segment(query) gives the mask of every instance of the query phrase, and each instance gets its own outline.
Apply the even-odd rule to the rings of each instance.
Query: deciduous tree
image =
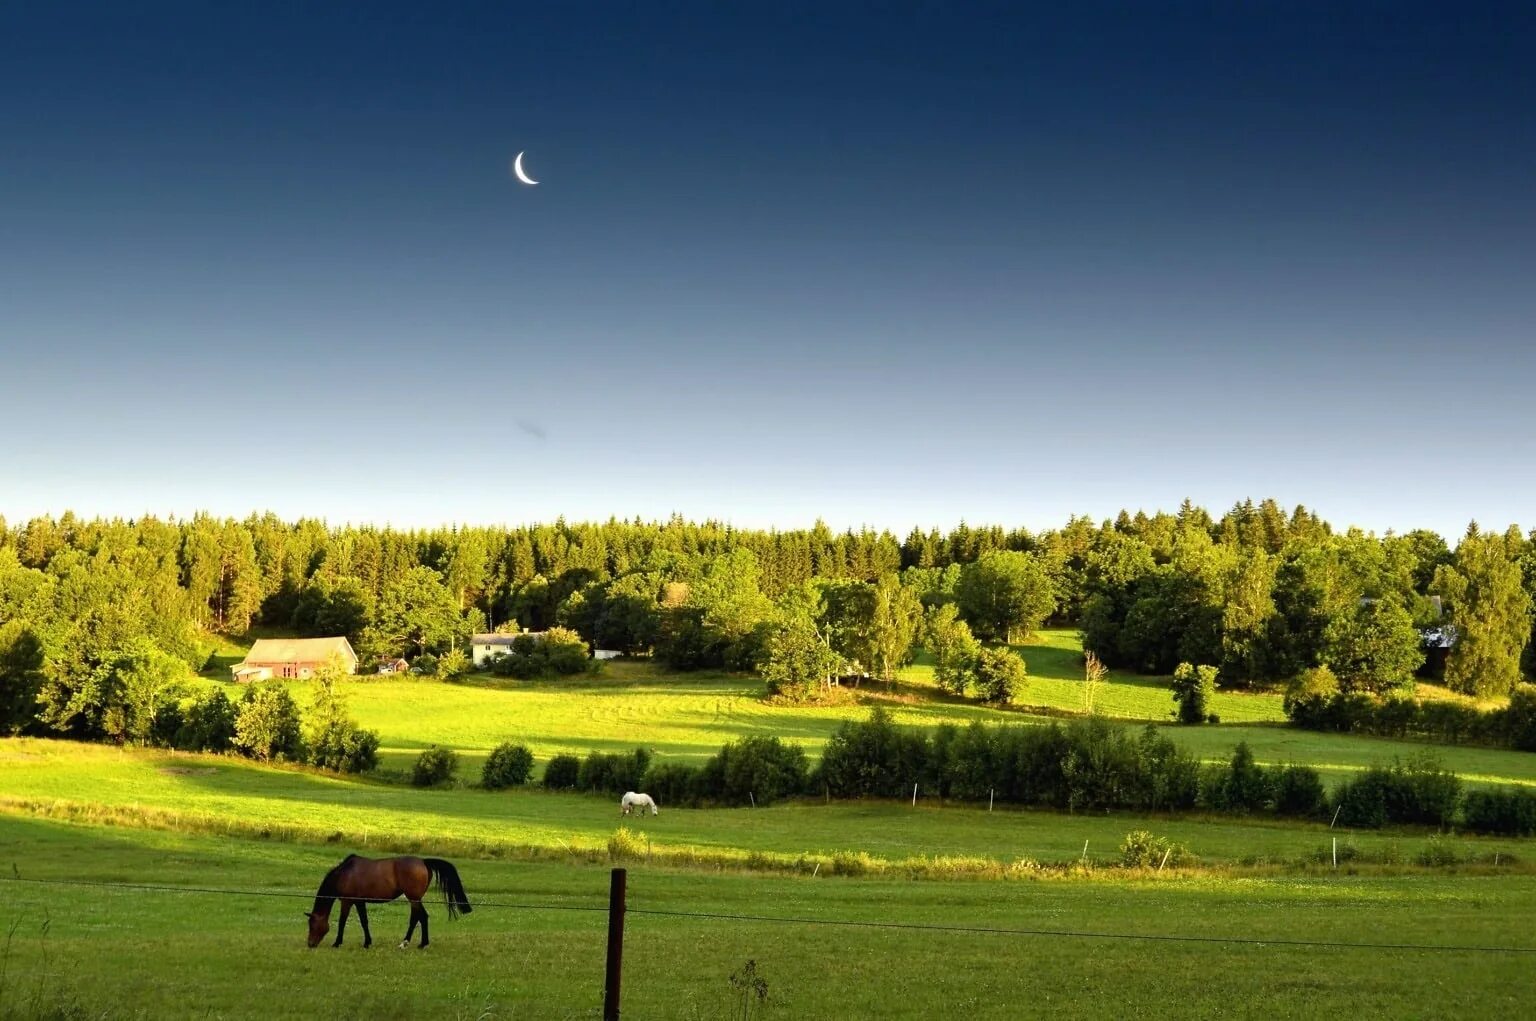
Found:
[[[974,679],[975,666],[981,647],[964,620],[959,618],[958,607],[947,603],[931,608],[926,619],[925,641],[928,652],[934,661],[935,679],[943,689],[957,695],[964,695]]]
[[[469,625],[457,599],[433,569],[414,566],[384,592],[374,620],[364,631],[363,642],[367,655],[375,657],[438,654],[467,638]]]
[[[1173,699],[1176,705],[1176,715],[1180,723],[1197,724],[1206,722],[1210,715],[1209,706],[1214,696],[1218,672],[1216,667],[1206,665],[1196,666],[1186,662],[1178,665],[1173,674]]]
[[[957,591],[957,599],[961,613],[977,636],[987,640],[1010,642],[1026,639],[1054,611],[1055,599],[1051,582],[1042,564],[1030,554],[1010,551],[993,551],[985,554],[962,571]]]
[[[1524,591],[1520,566],[1510,554],[1502,537],[1479,533],[1472,527],[1456,549],[1455,564],[1438,569],[1434,587],[1450,603],[1450,619],[1456,635],[1446,663],[1446,681],[1452,689],[1485,698],[1507,694],[1520,679],[1521,654],[1531,635],[1531,597]]]

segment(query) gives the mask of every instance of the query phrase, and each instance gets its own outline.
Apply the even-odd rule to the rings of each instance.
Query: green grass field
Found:
[[[707,673],[671,674],[647,662],[611,662],[599,677],[525,682],[475,674],[456,682],[363,675],[346,686],[352,712],[362,725],[380,732],[382,765],[404,771],[420,751],[433,744],[454,748],[464,757],[464,777],[474,779],[488,750],[505,740],[526,744],[542,764],[555,754],[621,750],[643,744],[663,759],[699,763],[728,741],[751,734],[773,734],[802,745],[813,758],[839,723],[866,715],[868,704],[798,707],[769,705],[761,700],[761,682],[749,676]],[[1333,781],[1370,765],[1426,752],[1430,746],[1412,742],[1299,731],[1285,726],[1277,694],[1218,692],[1216,707],[1224,722],[1219,726],[1168,727],[1168,733],[1206,760],[1225,761],[1239,741],[1247,741],[1261,763],[1311,763]],[[931,668],[920,660],[907,670],[892,693],[882,684],[866,685],[861,695],[888,706],[898,724],[909,726],[966,725],[972,722],[1042,724],[1054,718],[1028,709],[1039,705],[1056,714],[1083,710],[1080,649],[1075,631],[1052,630],[1020,649],[1030,664],[1031,678],[1019,708],[1004,710],[943,696],[933,684]],[[1096,697],[1096,710],[1113,719],[1167,722],[1172,702],[1164,679],[1112,673]],[[1536,783],[1536,755],[1502,750],[1447,747],[1432,750],[1469,782]],[[308,684],[292,682],[296,698],[307,704]],[[233,698],[240,694],[236,685],[223,684]]]
[[[835,727],[882,702],[903,726],[982,721],[1038,725],[1083,707],[1075,634],[1048,631],[1025,649],[1032,680],[1019,709],[1001,710],[943,696],[920,661],[892,689],[866,687],[859,704],[801,708],[766,705],[752,677],[666,674],[646,663],[614,663],[600,677],[528,683],[474,675],[459,682],[361,677],[346,684],[353,715],[383,736],[385,768],[400,771],[428,744],[452,746],[465,757],[460,786],[430,790],[220,757],[29,739],[0,739],[0,924],[12,928],[0,962],[0,1021],[26,1017],[562,1018],[595,1016],[601,998],[604,918],[604,902],[610,841],[621,822],[614,798],[523,789],[495,793],[472,788],[485,752],[503,740],[526,743],[538,757],[645,745],[664,759],[699,762],[725,742],[749,734],[778,734],[817,754]],[[1536,842],[1407,831],[1356,832],[1272,819],[1075,815],[935,802],[798,802],[763,808],[675,809],[626,821],[645,850],[632,858],[625,1017],[702,1019],[740,1017],[728,977],[751,958],[770,986],[758,1018],[1087,1016],[1241,1017],[1525,1015],[1536,1008],[1531,955],[1469,950],[1344,949],[1287,945],[1294,940],[1536,947],[1527,922],[1536,905]],[[401,904],[372,911],[377,948],[364,953],[355,919],[344,950],[304,950],[302,910],[323,872],[348,852],[437,854],[457,861],[479,911],[450,924],[438,901],[429,952],[394,950],[407,918]],[[1245,739],[1262,762],[1310,762],[1334,780],[1370,764],[1431,750],[1422,744],[1297,731],[1279,724],[1276,695],[1221,693],[1222,725],[1167,730],[1206,760],[1224,760]],[[1098,693],[1097,710],[1130,726],[1163,718],[1171,701],[1162,680],[1113,675]],[[1491,749],[1433,748],[1467,782],[1536,784],[1536,755]],[[1186,845],[1200,865],[1154,873],[1117,868],[1121,840],[1141,828]],[[900,925],[1256,939],[1265,943],[1220,943],[924,930]],[[38,884],[15,878],[233,889],[235,895]],[[1341,870],[1322,863],[1337,837],[1347,853]],[[1426,869],[1415,864],[1426,854],[1464,864]],[[895,928],[822,924],[837,921],[896,923]]]
[[[681,872],[632,864],[625,950],[624,1017],[712,1019],[741,1016],[728,977],[750,958],[769,985],[759,1018],[1126,1017],[1528,1016],[1536,1006],[1530,954],[1179,942],[826,925],[826,920],[1144,935],[1533,947],[1527,921],[1536,907],[1536,876],[1478,876],[1214,878],[1147,877],[1108,882],[926,883]],[[305,950],[303,910],[323,871],[342,857],[343,849],[58,823],[0,816],[0,860],[26,880],[75,880],[234,889],[267,897],[43,885],[0,878],[0,921],[14,928],[4,951],[0,1017],[580,1018],[596,1016],[601,1001],[605,915],[606,899],[607,869],[527,862],[458,861],[475,912],[451,922],[434,894],[431,949],[398,951],[407,913],[399,902],[370,911],[376,946],[365,952],[355,918],[342,949]],[[651,914],[649,910],[801,919],[793,922]]]
[[[620,822],[615,798],[524,789],[506,793],[467,789],[422,790],[299,770],[265,768],[238,758],[182,755],[29,739],[11,739],[0,742],[0,808],[89,818],[107,815],[133,826],[143,817],[152,825],[238,834],[281,833],[292,839],[335,840],[353,846],[397,850],[444,841],[458,841],[487,857],[538,848],[558,855],[564,848],[601,848]],[[1209,863],[1262,859],[1290,861],[1321,851],[1335,834],[1370,854],[1392,849],[1410,860],[1425,844],[1425,834],[1346,832],[1288,821],[1088,815],[949,805],[923,799],[917,808],[896,802],[799,802],[765,808],[663,809],[661,816],[629,819],[661,851],[724,853],[766,852],[788,857],[863,851],[893,863],[912,856],[977,856],[1007,862],[1024,857],[1050,863],[1078,858],[1086,841],[1090,858],[1112,861],[1126,832],[1145,828],[1179,841]],[[1529,841],[1450,837],[1465,857],[1479,855],[1530,856]]]

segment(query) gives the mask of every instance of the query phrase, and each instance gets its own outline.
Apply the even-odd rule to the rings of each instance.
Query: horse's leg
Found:
[[[429,941],[428,926],[428,912],[422,904],[419,908],[420,912],[421,938],[419,948],[424,949],[428,946]]]
[[[371,936],[366,909],[366,905],[362,902],[357,902],[357,910],[360,923],[364,933],[364,949],[371,948]]]
[[[401,949],[409,946],[412,937],[418,923],[418,913],[420,910],[420,899],[408,899],[411,906],[409,924],[405,936],[400,945]]]
[[[341,904],[342,908],[336,937],[333,943],[333,947],[341,947],[343,940],[343,936],[346,924],[353,905],[351,900],[342,899]]]

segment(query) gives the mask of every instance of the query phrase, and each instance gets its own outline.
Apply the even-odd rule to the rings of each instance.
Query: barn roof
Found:
[[[293,638],[259,639],[255,641],[243,661],[250,663],[322,662],[334,656],[346,659],[357,659],[346,637],[330,637],[326,638]]]

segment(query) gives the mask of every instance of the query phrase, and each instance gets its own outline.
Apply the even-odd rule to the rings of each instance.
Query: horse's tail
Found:
[[[446,860],[431,858],[422,859],[432,878],[437,881],[443,892],[450,918],[455,918],[461,914],[469,914],[472,910],[458,872],[454,866]]]

